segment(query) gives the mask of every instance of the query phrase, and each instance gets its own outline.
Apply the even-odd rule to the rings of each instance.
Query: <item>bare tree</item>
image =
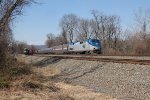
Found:
[[[0,0],[0,67],[2,66],[4,69],[5,67],[8,63],[7,63],[8,61],[9,55],[10,57],[9,52],[9,45],[12,39],[11,29],[9,25],[16,16],[21,14],[22,10],[24,6],[29,4],[34,1],[32,0]]]
[[[47,34],[46,46],[47,45],[49,47],[51,47],[55,45],[55,41],[54,43],[55,39],[55,36],[51,33]]]
[[[97,38],[103,41],[103,45],[104,47],[108,46],[110,48],[114,47],[115,49],[117,45],[117,41],[119,37],[121,30],[120,21],[120,17],[114,15],[110,16],[97,12],[99,11],[94,10],[93,9],[92,14],[94,18],[92,20],[92,28],[96,38]]]
[[[108,42],[108,46],[111,47],[116,47],[117,45],[117,41],[119,37],[121,31],[120,22],[120,18],[117,16],[116,16],[112,15],[114,16],[109,16],[108,15],[107,20],[105,24],[105,32],[106,36],[105,36]]]
[[[87,39],[91,38],[91,36],[93,32],[92,33],[93,30],[91,26],[91,20],[85,19],[80,19],[76,30],[78,34],[77,39],[79,42],[80,40],[83,41]]]
[[[94,30],[93,31],[95,35],[95,38],[100,38],[98,39],[104,40],[105,36],[105,25],[107,18],[107,16],[102,13],[97,12],[99,11],[93,10],[92,9],[92,13],[90,14],[92,14],[94,18],[93,19],[93,23],[92,21],[93,25],[92,25]]]
[[[59,35],[55,38],[55,46],[59,45],[63,45],[64,43],[64,39],[62,35],[61,34]]]
[[[75,33],[75,29],[77,25],[78,21],[78,19],[76,15],[72,14],[67,14],[69,15],[64,15],[61,20],[60,25],[60,26],[63,30],[63,32],[64,30],[66,34],[67,33],[69,41],[70,42],[72,42],[74,38]]]
[[[15,52],[20,53],[18,54],[23,54],[24,48],[27,48],[28,46],[26,42],[22,41],[16,41],[14,45],[16,50]]]
[[[133,29],[131,29],[133,36],[129,36],[130,39],[126,39],[126,43],[127,42],[129,43],[127,44],[129,49],[127,50],[131,50],[129,51],[133,53],[131,54],[141,55],[145,55],[150,54],[149,52],[150,48],[150,47],[149,43],[150,45],[149,39],[150,41],[149,37],[150,33],[150,9],[146,9],[144,10],[140,8],[138,10],[134,12],[135,21]],[[133,30],[134,29],[136,30]]]
[[[67,44],[67,33],[63,27],[62,29],[62,33],[61,31],[62,39],[62,44]]]
[[[66,44],[64,40],[64,36],[61,35],[63,34],[57,34],[59,35],[55,36],[51,33],[47,35],[46,45],[49,47],[51,47],[61,45]]]
[[[3,28],[7,25],[8,25],[8,23],[18,15],[20,15],[25,4],[26,5],[34,1],[32,0],[1,0],[0,5],[0,13],[1,11],[0,16],[0,22],[1,32]]]
[[[140,8],[136,11],[135,12],[135,21],[137,24],[136,28],[137,26],[136,30],[138,31],[135,33],[139,34],[137,35],[140,36],[141,39],[145,39],[148,33],[149,30],[150,32],[149,27],[150,29],[150,9],[143,10]]]

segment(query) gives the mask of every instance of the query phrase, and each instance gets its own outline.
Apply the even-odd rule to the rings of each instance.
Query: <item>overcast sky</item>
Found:
[[[40,5],[34,4],[30,6],[25,8],[24,13],[22,16],[17,17],[17,18],[13,24],[13,29],[14,37],[16,40],[28,42],[26,43],[35,45],[34,44],[38,45],[45,44],[46,39],[46,35],[49,33],[57,34],[61,32],[60,31],[59,23],[63,15],[72,13],[82,18],[92,18],[91,12],[89,11],[94,10],[98,10],[99,12],[103,12],[104,14],[111,15],[111,14],[120,16],[121,20],[121,24],[123,28],[124,29],[128,28],[133,23],[134,19],[134,11],[138,10],[139,8],[146,9],[150,8],[150,0],[37,0],[42,4]]]

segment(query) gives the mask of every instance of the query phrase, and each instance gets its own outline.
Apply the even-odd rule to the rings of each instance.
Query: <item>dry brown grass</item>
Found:
[[[55,68],[53,68],[49,66],[45,67],[39,68],[41,67],[33,68],[33,70],[34,72],[39,73],[42,75],[47,77],[48,76],[54,76],[60,73],[60,70]]]
[[[27,64],[21,63],[16,63],[9,69],[4,73],[1,75],[0,80],[1,78],[0,85],[3,89],[0,90],[0,94],[1,94],[0,100],[21,100],[19,99],[28,100],[48,100],[64,100],[68,99],[69,100],[73,100],[72,98],[67,95],[64,95],[58,92],[60,89],[54,85],[54,83],[48,80],[47,76],[52,75],[53,75],[54,70],[50,69],[45,69],[47,68],[42,69],[36,68],[31,69],[32,67],[32,66]],[[42,72],[46,72],[44,71],[48,70],[47,73],[43,74],[39,74]],[[6,77],[6,75],[7,71],[9,73]],[[38,74],[37,72],[41,71]],[[50,73],[47,75],[45,74]],[[46,76],[43,76],[44,74]],[[34,72],[32,71],[35,70]]]
[[[117,100],[114,98],[101,93],[97,93],[93,92],[93,91],[81,86],[73,86],[62,82],[56,83],[51,80],[50,81],[50,77],[54,76],[60,73],[60,71],[61,70],[52,68],[52,66],[41,67],[30,66],[31,68],[31,73],[29,74],[25,74],[17,76],[14,77],[16,78],[12,78],[12,82],[9,89],[0,90],[0,95],[1,93],[0,100],[94,100]],[[34,60],[38,59],[35,57],[31,57],[35,59],[32,60]],[[28,56],[27,58],[29,58]]]
[[[10,88],[2,90],[0,90],[0,94],[1,94],[0,100],[29,100],[29,99],[32,100],[62,100],[66,100],[66,98],[70,98],[67,100],[75,100],[73,99],[67,95],[65,95],[60,92],[59,93],[60,89],[61,88],[56,87],[54,83],[54,82],[48,80],[48,78],[44,76],[33,73],[33,74],[28,75],[24,75],[13,78]],[[59,99],[62,98],[63,98],[63,99]]]

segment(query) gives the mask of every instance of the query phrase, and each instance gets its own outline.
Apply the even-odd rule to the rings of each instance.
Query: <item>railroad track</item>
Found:
[[[136,64],[143,65],[150,65],[150,59],[145,59],[147,60],[141,59],[132,59],[128,58],[130,59],[122,58],[123,59],[117,58],[112,57],[114,58],[108,58],[108,57],[107,55],[105,59],[105,57],[103,58],[99,58],[96,56],[91,55],[93,56],[91,56],[87,55],[89,56],[85,55],[86,56],[82,55],[83,56],[79,55],[81,56],[77,55],[76,56],[74,55],[47,55],[37,54],[34,56],[47,57],[53,57],[61,59],[69,59],[80,60],[95,61],[107,62],[120,63]]]

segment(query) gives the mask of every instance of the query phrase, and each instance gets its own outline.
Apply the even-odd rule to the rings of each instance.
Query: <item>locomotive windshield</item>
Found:
[[[92,39],[91,42],[100,43],[100,41],[96,39]]]
[[[101,40],[95,39],[90,39],[89,38],[88,43],[94,46],[99,47],[101,46],[100,41]]]

